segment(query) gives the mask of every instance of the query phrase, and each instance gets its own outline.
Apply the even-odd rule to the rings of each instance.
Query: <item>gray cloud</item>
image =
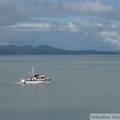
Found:
[[[39,17],[37,18],[44,17],[51,17],[49,18],[58,17],[67,17],[71,15],[88,15],[101,16],[107,18],[116,19],[120,19],[120,17],[116,14],[118,14],[117,11],[113,5],[105,5],[99,1],[90,1],[80,2],[76,1],[72,2],[73,1],[67,2],[56,2],[51,2],[47,0],[20,0],[22,1],[14,0],[1,0],[0,3],[0,25],[8,25],[17,23],[25,21],[32,21],[34,17]],[[112,13],[114,14],[111,14]]]
[[[26,5],[21,2],[20,2],[17,0],[1,0],[0,3],[0,25],[2,26],[6,25],[10,25],[15,24],[24,20],[28,20],[30,16],[30,11],[29,6]]]
[[[36,46],[43,44],[45,44],[57,47],[71,49],[99,49],[103,50],[103,48],[106,50],[112,50],[118,48],[120,48],[120,27],[110,21],[113,20],[119,20],[120,18],[117,12],[119,8],[115,8],[115,6],[109,4],[105,5],[100,1],[96,0],[88,1],[90,0],[82,1],[78,1],[73,0],[67,1],[61,1],[51,2],[48,0],[20,0],[22,1],[14,0],[1,0],[0,3],[0,44],[4,44],[5,45],[10,44],[23,45],[28,44]],[[67,20],[65,21],[53,21],[57,18],[63,18],[63,17]],[[91,19],[87,18],[87,16],[92,16],[93,18]],[[50,19],[54,19],[51,22]],[[70,18],[69,20],[67,19]]]
[[[109,19],[118,20],[120,19],[120,15],[118,15],[119,8],[117,8],[111,4],[106,5],[104,4],[99,0],[90,1],[86,0],[84,2],[82,1],[74,1],[74,0],[67,2],[60,1],[58,2],[51,2],[47,0],[34,0],[36,1],[31,0],[31,2],[29,2],[34,9],[37,14],[36,13],[37,18],[38,16],[45,17],[63,17],[71,15],[92,15],[98,17],[102,17],[107,19],[107,18]]]

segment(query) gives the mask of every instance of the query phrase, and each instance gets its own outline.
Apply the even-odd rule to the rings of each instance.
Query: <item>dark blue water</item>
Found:
[[[114,55],[82,55],[74,56],[76,55],[60,56],[54,56],[0,56],[0,120],[89,120],[90,113],[120,113],[120,103],[119,105],[120,99],[120,56]],[[52,77],[51,84],[24,85],[19,82],[22,77],[30,76],[25,72],[25,68],[26,69],[31,72],[31,67],[35,67],[35,73],[44,73],[48,77]]]

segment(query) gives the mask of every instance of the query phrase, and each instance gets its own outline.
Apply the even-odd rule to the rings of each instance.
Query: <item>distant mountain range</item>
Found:
[[[0,55],[46,55],[44,54],[48,55],[61,54],[117,54],[114,52],[104,51],[88,50],[66,50],[53,47],[45,45],[40,46],[36,47],[33,47],[28,45],[19,47],[20,46],[9,45],[7,46],[0,46]]]

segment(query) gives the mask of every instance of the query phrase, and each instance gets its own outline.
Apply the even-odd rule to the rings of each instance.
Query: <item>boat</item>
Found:
[[[39,74],[34,74],[34,68],[32,68],[32,73],[30,73],[30,72],[26,70],[26,72],[30,74],[32,76],[29,78],[25,77],[27,78],[22,78],[21,81],[21,83],[28,84],[35,84],[46,83],[50,83],[51,78],[47,77],[47,79],[43,73]]]

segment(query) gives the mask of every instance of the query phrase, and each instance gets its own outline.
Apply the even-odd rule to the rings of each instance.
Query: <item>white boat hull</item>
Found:
[[[29,80],[21,79],[21,83],[28,84],[35,84],[46,83],[50,83],[50,77],[49,79],[45,79],[44,81],[44,79],[38,80]]]

